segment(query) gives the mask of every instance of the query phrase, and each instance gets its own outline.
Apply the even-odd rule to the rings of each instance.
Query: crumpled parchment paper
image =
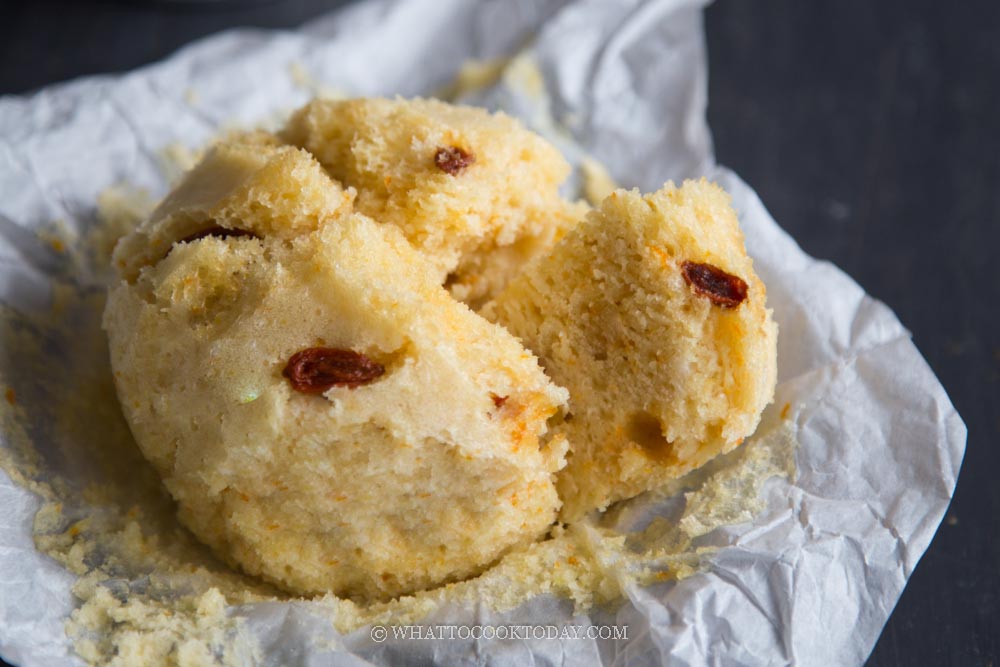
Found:
[[[965,426],[895,315],[834,266],[805,256],[738,175],[714,164],[706,121],[706,62],[700,0],[375,0],[355,5],[291,32],[231,31],[197,42],[163,62],[122,76],[90,78],[0,100],[0,301],[18,310],[50,300],[49,275],[58,270],[39,248],[35,232],[56,221],[81,236],[94,224],[97,195],[112,184],[127,182],[161,196],[170,184],[161,151],[177,143],[196,148],[228,126],[255,126],[302,104],[320,89],[354,95],[432,94],[450,82],[464,60],[508,57],[524,49],[539,67],[548,94],[526,96],[507,80],[462,99],[508,110],[554,140],[574,163],[587,151],[605,164],[621,184],[651,192],[667,180],[707,174],[730,191],[779,326],[779,383],[774,405],[789,404],[798,443],[796,480],[774,480],[764,487],[765,509],[753,521],[713,532],[712,540],[722,546],[707,569],[681,581],[629,588],[624,606],[573,618],[572,603],[543,597],[501,615],[484,608],[440,608],[424,623],[610,624],[629,627],[628,639],[373,640],[367,628],[342,637],[306,602],[249,605],[234,609],[260,641],[262,665],[354,665],[385,662],[420,664],[845,665],[862,664],[949,504],[965,447]],[[34,548],[30,529],[39,500],[0,471],[0,655],[23,666],[79,664],[62,627],[74,604],[70,590],[74,577]]]

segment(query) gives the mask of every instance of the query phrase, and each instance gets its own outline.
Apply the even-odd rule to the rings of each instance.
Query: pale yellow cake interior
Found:
[[[431,261],[454,296],[476,307],[495,293],[531,259],[547,251],[588,210],[586,204],[564,200],[558,191],[571,167],[551,144],[523,127],[520,122],[504,114],[427,99],[354,99],[350,100],[315,100],[293,115],[280,137],[311,152],[338,182],[357,189],[356,209],[383,223],[395,225]],[[472,163],[455,173],[444,172],[434,161],[438,151],[458,148],[467,153]]]
[[[704,181],[689,181],[679,188],[669,184],[650,196],[622,190],[614,192],[544,259],[530,266],[482,311],[520,338],[539,358],[552,380],[571,391],[569,413],[557,428],[570,442],[569,464],[559,475],[558,489],[564,504],[561,519],[571,521],[591,510],[660,486],[734,447],[754,431],[762,411],[772,398],[776,372],[776,328],[765,305],[765,288],[755,274],[728,196],[717,186]],[[710,264],[747,282],[747,299],[735,308],[721,307],[691,288],[681,273],[684,261]]]
[[[535,359],[508,332],[476,315],[441,288],[435,271],[396,229],[351,211],[350,199],[305,152],[292,148],[229,146],[216,149],[138,231],[118,247],[125,277],[111,292],[104,318],[119,398],[136,440],[179,504],[180,520],[228,561],[300,594],[331,592],[366,599],[382,599],[474,575],[508,551],[538,539],[550,528],[559,506],[552,473],[563,464],[565,440],[542,442],[547,420],[565,403],[566,393],[546,379]],[[281,373],[292,355],[312,346],[356,351],[383,365],[386,373],[363,387],[333,387],[321,394],[298,393]],[[257,236],[209,237],[167,245],[198,227],[248,230]],[[156,252],[127,255],[137,240],[157,239]]]
[[[234,137],[209,151],[147,219],[118,243],[113,260],[121,278],[110,293],[104,317],[119,400],[136,441],[178,503],[180,520],[226,561],[297,594],[333,593],[365,601],[384,600],[479,574],[503,556],[542,539],[557,521],[566,523],[672,481],[734,447],[754,431],[775,385],[776,329],[728,197],[719,187],[702,180],[667,186],[653,194],[615,190],[593,211],[558,194],[570,168],[554,147],[507,116],[430,100],[314,101],[294,115],[281,133]],[[286,370],[297,353],[314,349],[361,356],[382,371],[356,385],[335,384],[311,394],[296,385]],[[707,266],[746,288],[745,298],[721,303],[693,283],[686,267]]]

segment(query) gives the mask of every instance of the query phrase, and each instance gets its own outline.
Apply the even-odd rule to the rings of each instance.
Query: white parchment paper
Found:
[[[161,196],[169,187],[161,150],[178,142],[196,148],[228,125],[256,125],[307,101],[314,92],[302,79],[353,95],[430,94],[451,80],[464,60],[506,57],[526,48],[544,75],[548,96],[523,96],[509,80],[468,99],[509,110],[557,142],[574,162],[584,149],[603,161],[621,184],[654,191],[666,180],[707,174],[730,190],[780,328],[778,406],[790,402],[799,445],[795,483],[777,480],[765,487],[766,508],[753,522],[717,531],[712,540],[723,545],[708,570],[679,582],[628,590],[628,602],[618,610],[573,618],[571,603],[545,597],[499,616],[487,609],[439,608],[426,623],[612,624],[629,626],[627,640],[372,641],[368,628],[340,637],[309,603],[269,603],[233,609],[259,638],[265,665],[486,664],[854,665],[863,663],[949,504],[965,447],[965,426],[895,315],[833,265],[807,257],[773,220],[752,190],[733,173],[714,164],[705,116],[707,75],[700,0],[374,0],[315,21],[294,32],[232,31],[195,43],[159,64],[123,76],[90,78],[0,100],[0,301],[19,309],[47,301],[51,265],[39,260],[34,231],[57,220],[81,234],[93,223],[96,196],[113,183],[128,182]],[[62,627],[73,604],[71,575],[34,549],[30,525],[39,501],[0,473],[0,655],[22,666],[78,664]]]

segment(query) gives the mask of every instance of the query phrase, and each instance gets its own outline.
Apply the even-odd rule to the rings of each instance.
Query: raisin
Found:
[[[293,389],[303,393],[321,393],[333,387],[346,387],[352,389],[372,382],[385,373],[385,368],[365,355],[351,350],[320,347],[302,349],[291,357],[283,371],[283,375],[288,379]]]
[[[244,237],[261,238],[256,234],[248,230],[236,229],[230,229],[217,225],[189,235],[179,240],[180,243],[187,243],[199,240],[210,236],[222,239]]]
[[[435,154],[434,159],[435,165],[441,170],[453,176],[457,175],[475,162],[475,156],[459,147],[440,147]]]
[[[711,264],[686,261],[681,266],[684,279],[694,290],[697,294],[707,297],[714,305],[726,308],[734,308],[740,305],[747,297],[748,286],[746,282],[740,278],[726,272]]]
[[[502,408],[507,401],[510,396],[501,396],[494,393],[490,391],[490,397],[496,408],[498,409]]]

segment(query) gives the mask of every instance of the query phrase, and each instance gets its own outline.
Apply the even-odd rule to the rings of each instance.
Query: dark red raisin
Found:
[[[435,154],[434,161],[438,168],[452,176],[457,175],[475,162],[475,156],[459,147],[440,147]]]
[[[302,349],[290,358],[283,372],[294,390],[304,393],[321,393],[333,387],[346,387],[352,389],[372,382],[385,373],[385,368],[365,355],[351,350],[320,347]]]
[[[498,409],[502,408],[507,401],[510,396],[500,396],[494,393],[490,392],[490,396],[496,408]]]
[[[714,305],[726,308],[734,308],[740,305],[747,297],[748,286],[746,282],[740,278],[726,272],[711,264],[684,261],[681,266],[683,276],[688,285],[692,287],[697,294],[707,297]]]

